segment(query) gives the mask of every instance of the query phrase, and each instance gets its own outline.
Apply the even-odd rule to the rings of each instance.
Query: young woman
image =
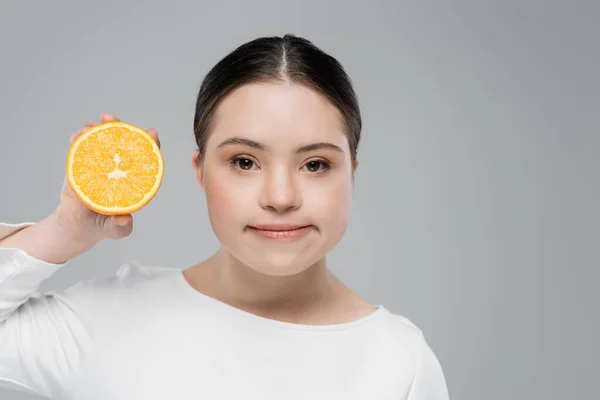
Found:
[[[289,35],[256,39],[236,49],[217,64],[204,79],[197,98],[194,132],[198,146],[192,157],[193,172],[206,195],[211,225],[222,246],[212,257],[184,270],[126,264],[113,276],[80,282],[65,290],[39,294],[39,284],[73,258],[107,238],[119,239],[133,232],[132,216],[100,216],[84,206],[65,183],[57,210],[39,223],[0,224],[0,386],[58,399],[121,400],[278,399],[377,399],[444,400],[449,398],[442,369],[420,330],[407,319],[362,299],[327,270],[326,255],[341,239],[347,226],[361,127],[359,108],[350,80],[339,63],[305,39]],[[100,122],[116,120],[112,115],[103,114]],[[158,142],[156,130],[148,130]],[[94,124],[84,125],[79,134]]]

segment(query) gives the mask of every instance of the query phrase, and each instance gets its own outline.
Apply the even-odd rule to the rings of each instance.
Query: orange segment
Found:
[[[113,215],[130,214],[144,207],[156,194],[161,184],[164,171],[164,161],[156,141],[144,130],[128,123],[120,122],[108,122],[94,126],[79,136],[72,144],[68,154],[66,170],[68,182],[80,200],[93,210],[99,213]]]

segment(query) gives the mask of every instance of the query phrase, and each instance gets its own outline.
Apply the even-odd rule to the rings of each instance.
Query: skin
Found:
[[[192,155],[192,165],[199,185],[205,192],[210,220],[221,247],[211,258],[184,271],[185,278],[196,290],[240,309],[268,318],[303,324],[332,324],[352,321],[372,313],[376,309],[347,287],[328,270],[325,257],[343,237],[348,223],[354,174],[359,162],[352,162],[347,138],[343,130],[342,117],[338,109],[319,93],[302,84],[281,82],[247,84],[229,94],[219,105],[202,160],[198,161],[198,150]],[[255,234],[250,226],[274,223],[309,225],[308,233],[298,240],[285,242],[268,240]]]

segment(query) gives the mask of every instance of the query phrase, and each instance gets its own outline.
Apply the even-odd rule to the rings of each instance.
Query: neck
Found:
[[[253,313],[273,318],[289,320],[301,320],[304,316],[332,305],[338,299],[342,285],[327,268],[324,258],[302,272],[291,276],[271,276],[259,273],[250,267],[243,264],[222,249],[207,261],[204,267],[207,276],[206,282],[208,287],[203,285],[212,296],[226,303]]]

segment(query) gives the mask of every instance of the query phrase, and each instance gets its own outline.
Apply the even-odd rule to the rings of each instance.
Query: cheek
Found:
[[[226,176],[223,176],[223,171],[213,171],[207,170],[205,177],[205,189],[208,211],[213,227],[218,235],[229,233],[230,228],[244,223],[244,216],[248,216],[248,209],[250,206],[248,188],[242,185],[236,184],[232,184],[232,180]]]
[[[330,233],[335,234],[335,232],[343,232],[346,228],[349,216],[351,199],[351,185],[342,180],[335,182],[331,181],[315,190],[310,190],[310,196],[305,196],[305,207],[310,207],[310,213],[316,220],[316,224],[320,225],[319,228]]]

